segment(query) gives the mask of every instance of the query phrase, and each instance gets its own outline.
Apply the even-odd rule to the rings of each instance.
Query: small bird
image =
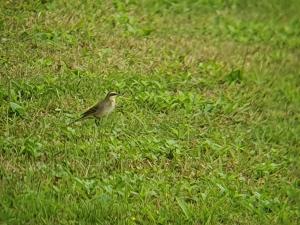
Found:
[[[114,92],[109,92],[106,96],[104,100],[100,101],[95,105],[82,114],[80,118],[74,121],[69,124],[70,125],[74,123],[83,119],[94,118],[98,119],[105,116],[109,114],[115,109],[116,103],[116,98],[118,95],[118,93]]]

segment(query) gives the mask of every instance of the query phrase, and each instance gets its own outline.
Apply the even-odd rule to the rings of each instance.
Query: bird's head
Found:
[[[109,92],[106,97],[106,99],[108,99],[112,101],[116,100],[115,99],[119,94],[116,92],[112,92],[114,91],[110,92]]]

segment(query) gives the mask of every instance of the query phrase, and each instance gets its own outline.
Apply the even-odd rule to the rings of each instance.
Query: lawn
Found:
[[[140,0],[113,1],[47,0],[35,1],[0,0],[0,224],[117,224],[194,224],[244,224],[300,224],[300,37],[300,2],[296,0],[251,1],[247,0]],[[119,91],[116,110],[97,126],[93,120],[85,120],[69,126],[70,122],[103,97],[109,91]]]

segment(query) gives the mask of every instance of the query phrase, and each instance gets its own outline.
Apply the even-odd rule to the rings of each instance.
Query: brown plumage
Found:
[[[80,118],[74,121],[69,124],[70,125],[80,120],[90,118],[100,118],[109,114],[115,109],[116,101],[116,96],[119,95],[115,92],[109,92],[106,96],[104,100],[100,101],[95,105],[82,114]]]

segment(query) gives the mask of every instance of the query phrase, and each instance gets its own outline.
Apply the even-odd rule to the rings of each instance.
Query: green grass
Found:
[[[299,224],[300,130],[300,54],[300,5],[298,0],[242,1],[235,0],[221,1],[196,0],[174,1],[135,0],[123,1],[44,1],[1,1],[0,6],[0,224],[246,224]],[[122,93],[116,111],[97,128],[93,121],[84,121],[71,126],[66,125],[111,90]]]

